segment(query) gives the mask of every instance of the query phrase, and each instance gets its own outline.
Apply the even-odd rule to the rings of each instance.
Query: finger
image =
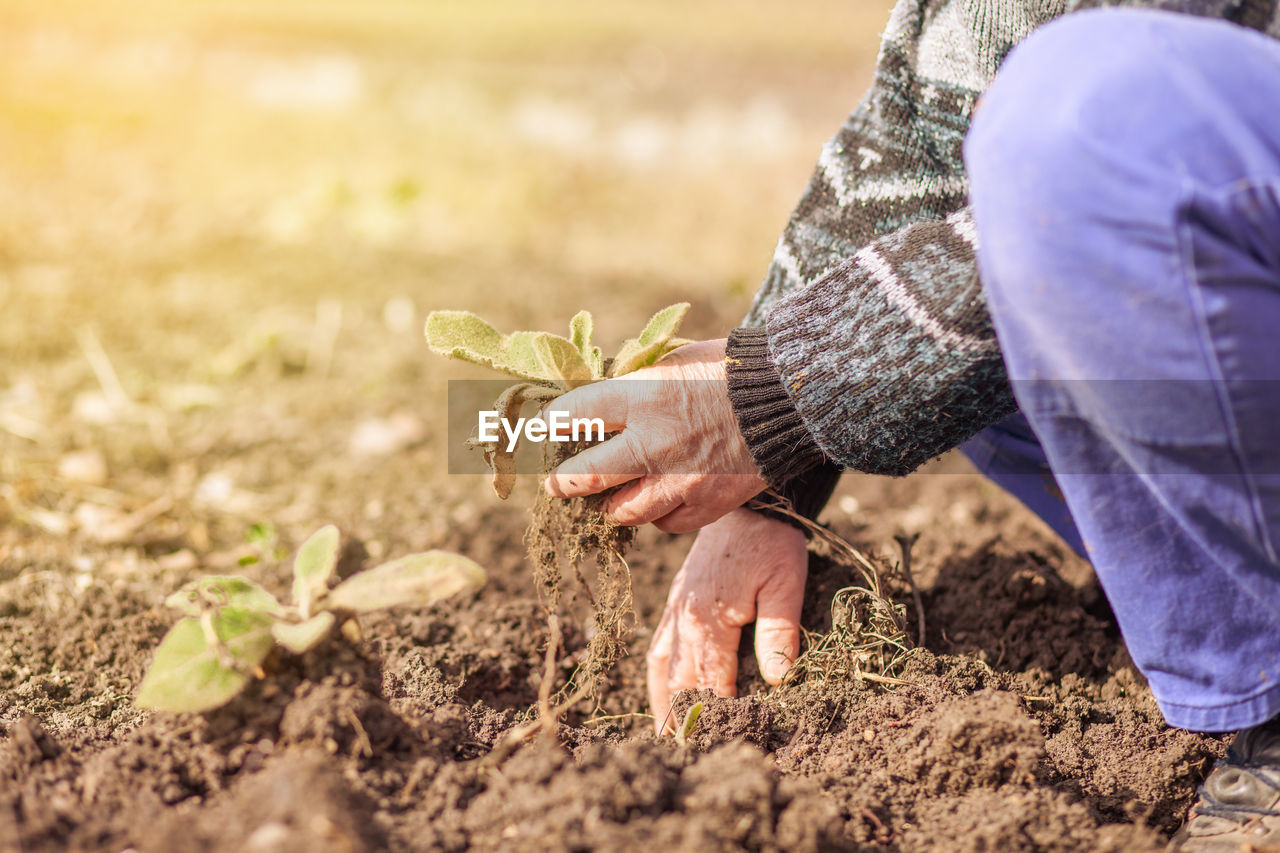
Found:
[[[718,697],[736,697],[737,666],[737,652],[742,628],[726,624],[716,617],[704,618],[695,616],[690,610],[678,617],[669,667],[671,675],[667,688],[672,696],[682,690],[711,689]]]
[[[566,498],[581,497],[598,493],[640,477],[648,472],[634,437],[630,432],[624,431],[604,443],[592,446],[561,464],[546,477],[545,486],[548,493],[555,497]]]
[[[620,431],[622,426],[599,418],[587,418],[571,416],[557,405],[558,401],[552,401],[539,410],[537,417],[547,424],[546,440],[554,442],[600,442],[605,440],[609,435]]]
[[[779,684],[798,654],[800,638],[799,630],[807,566],[802,565],[777,569],[757,594],[757,616],[755,632],[755,645],[758,664],[763,678],[771,685]]]
[[[605,512],[618,523],[627,526],[637,526],[664,517],[680,507],[681,497],[663,489],[660,482],[657,478],[647,476],[627,484],[606,502]]]
[[[722,517],[724,514],[705,507],[682,505],[653,522],[656,527],[664,532],[674,534],[685,533],[700,529]]]
[[[543,415],[552,410],[566,413],[570,419],[579,418],[590,419],[597,418],[603,421],[605,433],[614,432],[625,428],[629,406],[629,390],[625,384],[608,380],[578,387],[552,400],[543,407]]]
[[[671,696],[668,689],[670,652],[672,647],[674,628],[673,622],[670,617],[671,609],[669,606],[664,612],[655,633],[646,657],[647,684],[651,711],[655,718],[655,730],[660,736],[669,725],[668,714],[671,702]]]

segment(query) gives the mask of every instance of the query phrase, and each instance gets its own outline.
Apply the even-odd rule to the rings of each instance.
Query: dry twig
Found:
[[[548,617],[549,633],[548,644],[544,659],[544,668],[538,695],[538,715],[536,719],[508,730],[489,753],[481,760],[492,766],[499,765],[531,737],[540,732],[549,740],[553,739],[559,720],[567,711],[592,692],[594,684],[590,682],[582,683],[562,703],[551,705],[557,662],[556,654],[563,639],[557,616],[551,613]]]
[[[549,638],[545,654],[543,675],[539,685],[538,704],[538,717],[544,724],[543,732],[545,737],[551,737],[554,733],[554,721],[551,720],[552,710],[550,699],[553,689],[556,664],[556,655],[561,642],[561,633],[558,617],[553,613],[548,615]]]
[[[919,533],[908,535],[904,533],[895,536],[902,553],[901,569],[910,587],[917,612],[918,626],[918,633],[917,646],[925,646],[926,630],[926,621],[921,593],[915,581],[911,568],[911,549],[919,537]]]

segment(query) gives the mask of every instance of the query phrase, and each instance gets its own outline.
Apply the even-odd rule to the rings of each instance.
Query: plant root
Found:
[[[593,611],[584,655],[569,682],[555,695],[560,700],[572,689],[585,687],[589,695],[596,696],[605,676],[625,653],[627,640],[634,622],[631,572],[624,555],[634,538],[635,528],[621,526],[609,519],[600,509],[608,494],[566,500],[554,498],[539,490],[526,536],[527,553],[532,563],[540,601],[550,620],[560,607],[566,573],[570,571],[576,582],[574,593],[583,595]],[[584,447],[562,444],[550,450],[557,455],[546,460],[548,470]],[[583,567],[594,562],[594,578],[588,579]]]

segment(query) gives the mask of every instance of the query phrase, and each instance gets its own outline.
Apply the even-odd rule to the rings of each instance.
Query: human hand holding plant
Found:
[[[778,685],[798,653],[800,616],[807,571],[806,537],[800,530],[786,523],[741,507],[702,529],[674,582],[647,657],[649,699],[660,733],[675,694],[684,689],[711,689],[724,698],[735,696],[741,628],[755,621],[755,654],[765,681]]]
[[[549,494],[562,498],[584,497],[621,486],[605,503],[603,508],[615,521],[629,526],[651,522],[668,533],[686,532],[703,527],[737,508],[769,486],[760,475],[741,434],[728,396],[724,359],[725,339],[689,343],[654,365],[611,380],[573,389],[556,400],[556,408],[568,412],[570,418],[600,418],[614,437],[567,460],[549,474],[545,485]]]

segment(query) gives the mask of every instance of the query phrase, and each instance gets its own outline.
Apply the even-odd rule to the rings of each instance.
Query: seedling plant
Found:
[[[690,305],[677,302],[654,315],[638,337],[626,340],[614,358],[604,358],[601,349],[593,344],[594,321],[589,311],[580,311],[570,320],[568,338],[548,332],[518,331],[504,335],[474,313],[463,311],[435,311],[427,318],[425,332],[429,347],[435,352],[449,358],[473,363],[522,380],[506,389],[493,406],[504,421],[515,422],[526,404],[547,402],[576,387],[609,378],[618,377],[653,364],[678,347],[690,342],[675,335]],[[496,495],[506,500],[516,481],[514,449],[500,439],[495,442],[471,442],[482,451],[494,475],[493,484]]]
[[[594,322],[590,312],[581,311],[570,320],[568,337],[540,331],[517,331],[505,335],[470,311],[435,311],[427,318],[425,331],[428,346],[439,355],[480,365],[520,380],[503,391],[493,407],[504,421],[515,422],[527,404],[542,405],[579,386],[624,375],[654,364],[689,341],[675,336],[690,304],[676,303],[656,313],[636,337],[626,340],[615,355],[608,359],[593,342]],[[593,611],[593,632],[584,658],[570,684],[596,685],[622,654],[627,622],[633,613],[630,572],[624,556],[635,531],[616,524],[600,511],[602,497],[554,501],[539,489],[525,540],[542,601],[550,621],[560,601],[562,572],[570,568]],[[515,449],[500,438],[495,442],[473,438],[469,444],[481,450],[493,474],[493,487],[499,498],[507,499],[516,483]],[[543,464],[545,472],[585,447],[583,443],[545,443]],[[596,581],[594,591],[581,570],[588,557],[594,557]],[[568,695],[571,685],[567,683],[558,695]]]
[[[263,672],[262,665],[275,647],[300,655],[319,645],[337,626],[356,635],[356,614],[404,606],[426,606],[453,595],[482,586],[486,579],[483,569],[468,558],[443,551],[417,552],[356,574],[332,587],[339,551],[339,532],[332,525],[319,529],[303,543],[295,559],[291,603],[283,604],[261,586],[242,576],[210,576],[191,581],[164,601],[183,615],[162,640],[136,700],[141,707],[179,712],[207,711],[227,703]]]
[[[682,747],[687,745],[689,739],[696,727],[699,718],[704,708],[704,703],[696,702],[687,709],[681,724],[674,732],[675,741]]]

